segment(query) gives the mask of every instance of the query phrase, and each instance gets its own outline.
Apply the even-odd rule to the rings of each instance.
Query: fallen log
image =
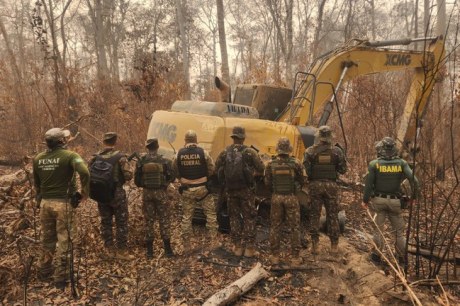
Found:
[[[261,263],[257,263],[255,267],[251,269],[248,273],[225,288],[219,291],[213,295],[204,302],[203,306],[215,306],[226,305],[237,300],[241,296],[250,290],[260,280],[269,276],[269,273],[262,267]]]
[[[0,186],[5,187],[9,187],[13,186],[20,185],[26,182],[28,179],[27,173],[23,170],[19,170],[14,173],[0,176]]]

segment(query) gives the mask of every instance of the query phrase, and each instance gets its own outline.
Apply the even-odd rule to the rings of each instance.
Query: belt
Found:
[[[392,199],[400,199],[401,197],[396,195],[392,195],[386,194],[377,193],[376,192],[375,197],[385,198]]]

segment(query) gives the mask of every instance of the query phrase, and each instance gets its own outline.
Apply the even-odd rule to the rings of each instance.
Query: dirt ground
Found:
[[[349,219],[346,230],[340,240],[340,256],[329,255],[329,239],[323,234],[320,239],[320,255],[313,256],[308,247],[302,250],[304,261],[303,269],[291,270],[286,264],[289,259],[286,255],[279,267],[271,267],[268,261],[268,228],[266,222],[259,222],[257,229],[257,246],[260,252],[258,258],[251,259],[235,256],[229,252],[231,245],[228,235],[221,235],[222,246],[210,246],[208,238],[202,226],[195,226],[195,237],[191,242],[193,249],[190,255],[183,256],[178,246],[180,205],[175,197],[170,206],[174,216],[172,246],[177,254],[173,259],[164,258],[158,227],[156,231],[155,259],[146,261],[143,240],[143,221],[139,190],[128,187],[130,210],[130,251],[135,257],[134,261],[104,260],[100,255],[103,249],[99,234],[99,221],[96,203],[90,201],[84,206],[78,208],[79,238],[75,243],[74,262],[78,297],[72,297],[70,286],[63,292],[46,283],[37,280],[38,237],[40,232],[37,211],[33,209],[33,203],[30,199],[22,201],[24,208],[21,212],[21,199],[31,186],[21,186],[2,194],[0,205],[0,246],[0,300],[6,305],[24,304],[39,305],[200,305],[213,294],[247,273],[257,262],[261,262],[270,275],[237,301],[235,305],[410,305],[411,301],[387,265],[376,265],[369,260],[369,243],[366,237],[369,227],[362,211],[357,208],[358,198],[352,194],[346,195],[342,200]],[[444,294],[437,288],[417,287],[413,289],[423,305],[460,304],[458,286],[449,288]],[[287,240],[283,240],[282,249],[288,250]]]

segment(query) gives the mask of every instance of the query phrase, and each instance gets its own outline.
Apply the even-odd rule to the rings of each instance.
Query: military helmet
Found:
[[[197,133],[193,130],[188,130],[185,134],[185,142],[188,143],[196,143],[197,141]]]
[[[45,140],[48,141],[59,141],[64,139],[65,135],[64,130],[60,128],[50,128],[45,134]]]
[[[291,153],[293,149],[288,138],[286,137],[281,137],[278,141],[277,145],[276,150],[278,154],[289,154]]]
[[[245,128],[241,126],[235,126],[232,131],[232,135],[231,136],[232,138],[245,139],[246,135],[245,134]]]
[[[395,141],[390,137],[384,137],[381,141],[384,149],[393,149],[396,145]]]
[[[150,138],[148,139],[147,139],[145,143],[145,147],[149,148],[150,149],[154,149],[154,150],[159,148],[158,139],[156,138]]]
[[[329,126],[325,125],[321,126],[320,126],[315,134],[315,137],[321,142],[329,142],[329,144],[332,140],[332,130]]]
[[[398,156],[398,154],[395,140],[393,138],[389,137],[384,137],[381,141],[381,153],[382,157],[388,159],[392,159]]]
[[[381,157],[383,153],[383,142],[381,141],[379,141],[375,143],[375,148],[377,156],[377,157]]]

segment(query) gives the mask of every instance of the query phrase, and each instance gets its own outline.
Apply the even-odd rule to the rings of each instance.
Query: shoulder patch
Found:
[[[80,157],[78,157],[74,159],[74,163],[82,163],[83,161],[84,160]]]

